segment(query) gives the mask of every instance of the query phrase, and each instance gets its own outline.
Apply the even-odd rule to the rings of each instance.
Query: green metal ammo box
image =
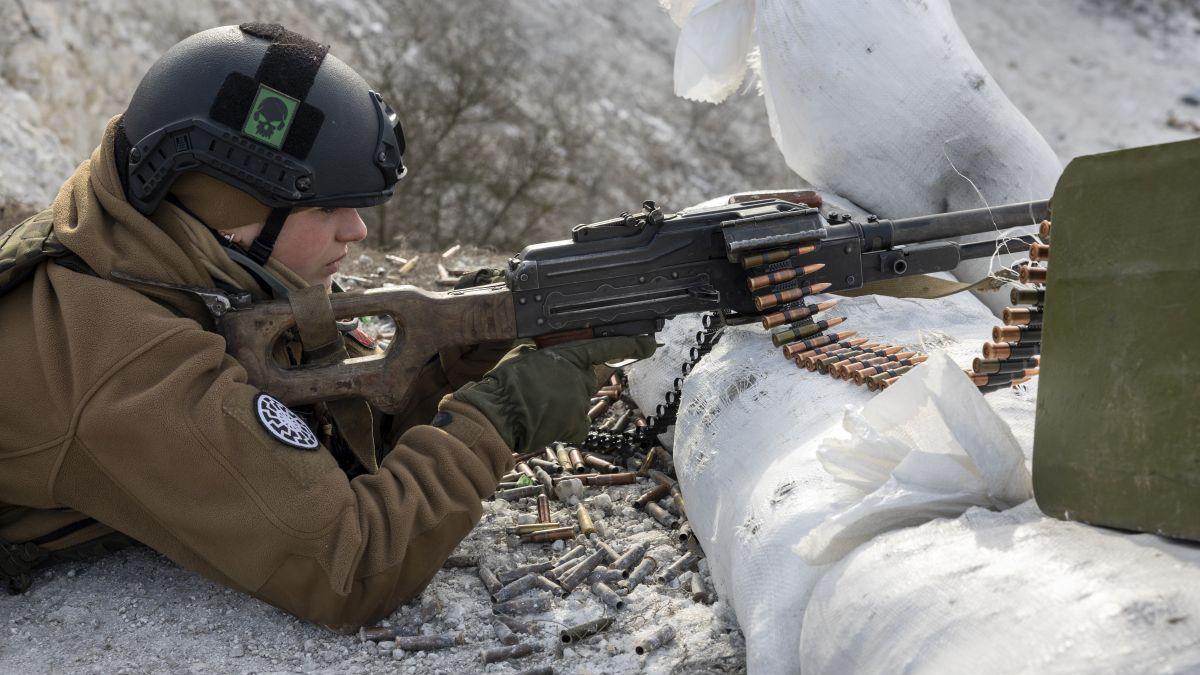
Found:
[[[1052,197],[1051,258],[1046,289],[1043,340],[1033,460],[1033,482],[1037,503],[1044,513],[1058,518],[1200,541],[1200,143],[1199,139],[1076,158],[1065,170]]]

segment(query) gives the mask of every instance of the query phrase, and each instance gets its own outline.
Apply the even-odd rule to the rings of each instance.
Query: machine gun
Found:
[[[1045,201],[895,220],[870,218],[858,223],[845,214],[822,215],[818,208],[777,199],[767,199],[667,215],[653,202],[644,202],[642,212],[575,227],[571,239],[528,246],[508,263],[507,282],[445,292],[430,292],[409,286],[328,294],[334,318],[389,315],[398,328],[386,355],[347,359],[340,363],[284,368],[271,357],[272,345],[297,322],[287,299],[252,305],[208,302],[229,352],[246,368],[251,382],[290,405],[355,396],[365,398],[386,413],[401,410],[420,368],[442,347],[530,337],[541,345],[604,336],[654,334],[668,317],[717,310],[732,318],[760,319],[765,311],[784,316],[804,315],[804,297],[811,293],[853,290],[874,282],[954,269],[962,260],[990,256],[997,250],[995,240],[963,245],[948,239],[1037,223],[1048,217],[1049,203]],[[1004,240],[1009,253],[1028,249],[1029,238]],[[817,329],[809,315],[792,325]]]

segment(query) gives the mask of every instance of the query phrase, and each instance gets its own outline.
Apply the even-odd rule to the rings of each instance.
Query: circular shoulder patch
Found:
[[[319,442],[316,436],[304,421],[300,417],[281,402],[268,394],[260,393],[255,399],[255,410],[260,423],[269,434],[285,444],[295,448],[309,450],[319,448]]]

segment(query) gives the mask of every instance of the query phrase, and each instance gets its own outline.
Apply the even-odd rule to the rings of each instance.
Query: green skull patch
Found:
[[[281,149],[299,106],[299,101],[264,85],[260,84],[250,112],[241,130],[244,134],[276,149]]]

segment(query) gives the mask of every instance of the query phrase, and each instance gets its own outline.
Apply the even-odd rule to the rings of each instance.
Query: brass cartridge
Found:
[[[636,482],[636,474],[633,472],[623,472],[619,473],[595,474],[582,477],[584,484],[590,486],[611,486],[632,484]]]
[[[516,614],[548,611],[550,609],[552,596],[548,594],[540,594],[531,596],[517,598],[509,601],[493,605],[493,612],[501,614]]]
[[[816,246],[812,245],[802,245],[794,248],[776,249],[757,254],[746,255],[742,258],[741,263],[744,269],[750,269],[787,260],[791,256],[805,255],[816,250]]]
[[[648,576],[653,573],[657,566],[657,562],[652,556],[645,556],[637,566],[629,573],[624,582],[627,594],[631,592]]]
[[[699,562],[699,556],[692,552],[687,552],[683,556],[667,567],[659,577],[659,583],[668,583],[685,571],[690,569]]]
[[[605,413],[608,409],[610,405],[610,401],[606,399],[597,403],[589,409],[588,414],[589,419],[594,420]]]
[[[1002,315],[1002,320],[1005,325],[1032,325],[1041,326],[1043,319],[1043,309],[1036,307],[1008,307],[1003,310]]]
[[[1050,257],[1050,246],[1048,245],[1033,243],[1030,247],[1028,254],[1031,261],[1039,262],[1042,261],[1049,261]]]
[[[614,609],[620,609],[624,607],[624,601],[612,588],[602,581],[598,581],[592,584],[591,589],[593,594],[602,601],[605,605]]]
[[[756,291],[764,288],[789,282],[797,278],[810,275],[824,268],[824,262],[796,267],[788,268],[749,278],[747,284],[749,291]]]
[[[585,466],[583,460],[581,451],[575,447],[570,447],[568,450],[568,459],[570,460],[572,467],[572,471],[577,473],[583,471]]]
[[[577,518],[580,534],[585,536],[596,532],[594,524],[589,512],[583,504],[579,504],[577,510]]]
[[[493,595],[494,602],[504,602],[535,588],[540,575],[536,573],[529,573],[503,587]]]
[[[985,359],[1028,359],[1039,355],[1040,345],[1021,345],[1009,342],[988,342],[983,345],[982,351]]]
[[[596,567],[603,561],[605,554],[603,550],[596,550],[591,554],[584,558],[572,568],[558,578],[558,583],[562,588],[564,597],[572,591],[589,576]]]
[[[543,522],[517,525],[506,528],[506,532],[512,534],[521,535],[552,529],[557,529],[561,527],[561,523],[554,521]]]
[[[589,467],[602,471],[612,473],[617,473],[623,471],[620,467],[591,453],[586,453],[582,455],[583,464]]]
[[[1010,293],[1010,300],[1012,304],[1017,305],[1043,307],[1045,303],[1045,289],[1027,289],[1013,288]]]
[[[799,321],[836,306],[838,300],[830,300],[820,303],[801,306],[771,314],[763,317],[762,324],[766,330],[787,323]]]
[[[609,569],[617,570],[622,572],[624,578],[629,578],[629,570],[641,561],[647,550],[646,544],[638,544],[627,549],[625,553],[609,565]]]
[[[792,342],[805,339],[845,322],[846,317],[833,317],[826,320],[817,321],[810,324],[794,324],[785,330],[772,334],[771,338],[774,346],[779,347]]]
[[[1045,220],[1039,224],[1039,238],[1044,242],[1050,242],[1051,234],[1051,221]]]
[[[556,460],[563,472],[571,472],[573,471],[571,462],[565,446],[560,443],[556,443],[554,447],[555,449]]]
[[[537,495],[537,513],[538,511],[537,523],[541,524],[548,523],[552,521],[549,501],[549,497],[544,493]]]
[[[658,484],[655,487],[639,496],[634,503],[637,508],[644,508],[646,504],[655,502],[669,494],[671,487],[670,485]]]
[[[651,502],[645,505],[645,511],[660,524],[670,529],[675,529],[678,525],[676,518],[669,513],[655,502]]]
[[[1031,327],[1027,326],[995,326],[992,331],[992,339],[996,342],[1008,342],[1025,345],[1030,344],[1040,343],[1042,338],[1042,330],[1040,326]]]
[[[501,584],[509,584],[529,574],[538,574],[551,569],[552,563],[548,561],[543,561],[524,565],[502,572],[496,575]]]
[[[819,283],[778,291],[772,291],[762,295],[754,296],[754,303],[757,311],[763,311],[780,304],[784,304],[798,300],[809,295],[820,293],[831,287],[831,283]]]
[[[511,501],[527,497],[531,497],[542,493],[543,487],[539,484],[535,485],[530,485],[504,490],[497,492],[495,496],[500,499]]]
[[[867,342],[868,338],[857,338],[850,340],[844,340],[813,349],[803,350],[799,344],[791,344],[784,346],[783,350],[786,357],[794,359],[802,359],[812,355],[829,352],[841,348],[846,348],[858,346]]]
[[[478,568],[478,575],[490,595],[499,591],[502,585],[497,576],[492,570],[485,566],[481,565]]]
[[[986,359],[978,358],[974,359],[972,371],[976,374],[1002,374],[1019,372],[1031,368],[1037,368],[1041,362],[1039,357],[1023,359]]]

